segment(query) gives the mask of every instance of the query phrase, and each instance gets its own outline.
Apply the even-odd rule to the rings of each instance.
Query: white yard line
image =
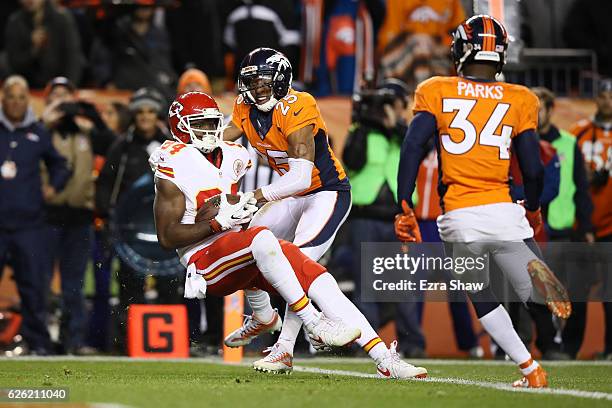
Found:
[[[537,389],[521,388],[515,388],[508,384],[478,381],[456,378],[450,378],[435,377],[423,379],[415,379],[411,381],[438,383],[462,385],[475,386],[503,391],[550,395],[558,395],[592,399],[600,399],[612,401],[612,394],[608,393],[556,388]],[[312,367],[295,366],[294,370],[300,372],[346,376],[364,378],[380,378],[375,374],[370,374],[352,371],[323,369]]]

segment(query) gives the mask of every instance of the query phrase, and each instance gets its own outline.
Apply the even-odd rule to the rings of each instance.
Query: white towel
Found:
[[[195,263],[192,263],[187,266],[185,285],[184,290],[184,297],[192,299],[195,298],[200,299],[204,299],[206,296],[206,288],[207,286],[205,278],[200,274],[198,272]]]

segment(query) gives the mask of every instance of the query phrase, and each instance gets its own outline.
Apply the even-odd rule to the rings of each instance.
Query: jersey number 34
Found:
[[[477,103],[477,100],[448,98],[443,100],[442,112],[447,113],[458,112],[448,126],[452,129],[458,129],[462,131],[464,135],[463,141],[457,142],[453,141],[449,134],[440,134],[442,145],[447,152],[457,155],[464,154],[471,150],[477,142],[481,145],[496,147],[499,149],[499,159],[509,159],[510,155],[509,151],[513,127],[506,125],[501,126],[501,136],[494,133],[501,123],[510,107],[510,104],[504,103],[498,103],[486,122],[479,135],[475,126],[468,118]]]

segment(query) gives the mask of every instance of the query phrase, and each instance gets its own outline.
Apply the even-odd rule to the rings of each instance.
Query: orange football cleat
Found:
[[[547,374],[544,369],[540,366],[539,366],[530,373],[526,375],[521,379],[514,382],[512,387],[531,388],[544,388],[548,387]]]
[[[545,263],[540,260],[536,259],[528,262],[528,272],[536,289],[544,298],[547,306],[552,313],[559,318],[566,319],[571,315],[572,308],[567,291],[565,288]]]

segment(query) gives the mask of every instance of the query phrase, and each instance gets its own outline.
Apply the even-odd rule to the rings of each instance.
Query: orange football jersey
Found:
[[[592,216],[592,220],[597,237],[604,237],[612,234],[612,183],[609,179],[612,168],[612,129],[604,129],[600,126],[596,126],[591,120],[582,120],[573,126],[570,132],[577,136],[577,142],[583,154],[587,166],[593,171],[601,170],[603,169],[608,171],[608,179],[606,184],[599,187],[595,186],[591,186],[590,191],[594,207]]]
[[[465,20],[466,16],[460,0],[387,0],[387,10],[393,11],[386,14],[383,24],[379,31],[379,49],[381,50],[401,33],[406,32],[418,34],[427,34],[441,39],[444,44],[451,45],[451,32]]]
[[[440,189],[444,211],[473,206],[503,202],[511,202],[509,187],[510,144],[513,137],[524,131],[536,129],[539,103],[537,98],[533,93],[523,86],[499,82],[480,82],[458,77],[434,77],[418,85],[415,95],[414,112],[428,112],[435,116],[437,129],[437,144],[439,151],[441,185]]]
[[[308,189],[297,195],[309,194],[321,190],[330,190],[335,191],[350,190],[350,185],[344,169],[329,146],[326,126],[313,96],[305,92],[290,90],[287,96],[280,100],[271,112],[262,112],[251,105],[245,103],[242,96],[238,96],[234,104],[232,120],[235,125],[245,133],[251,145],[255,148],[259,155],[267,160],[271,168],[281,175],[288,171],[288,135],[306,126],[313,125],[313,137],[315,141],[315,154],[311,185]]]

